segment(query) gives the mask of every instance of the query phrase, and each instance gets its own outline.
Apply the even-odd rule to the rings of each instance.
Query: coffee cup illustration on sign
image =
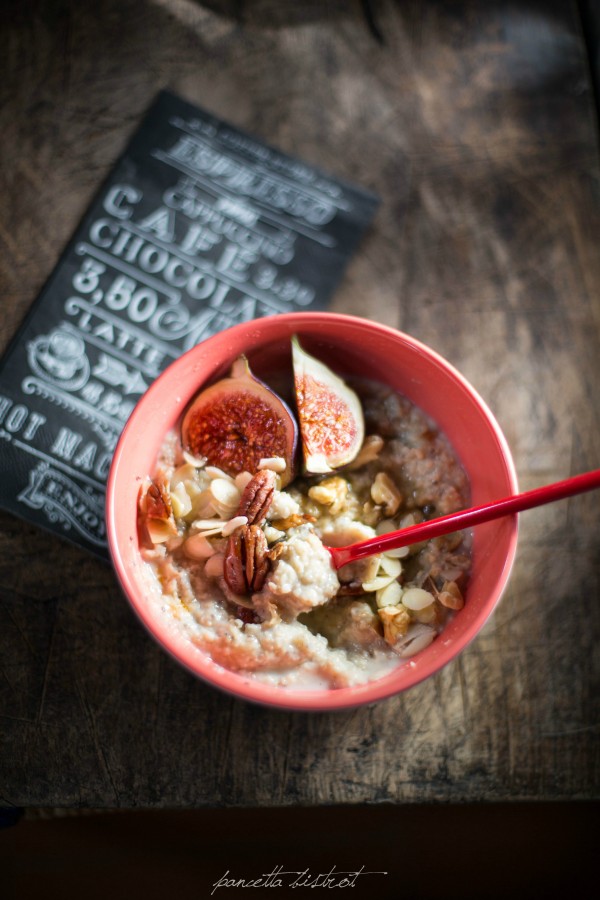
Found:
[[[58,327],[48,335],[38,337],[28,344],[28,358],[32,371],[45,381],[60,387],[65,390],[72,391],[80,389],[88,380],[90,373],[90,367],[86,352],[85,343],[80,337]]]

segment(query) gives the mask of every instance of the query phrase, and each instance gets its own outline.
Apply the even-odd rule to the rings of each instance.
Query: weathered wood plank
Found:
[[[379,192],[383,205],[332,304],[335,310],[364,315],[403,329],[439,350],[473,382],[495,412],[511,443],[523,489],[598,466],[600,458],[599,360],[600,314],[600,175],[594,111],[575,3],[372,3],[383,45],[368,30],[360,3],[195,4],[186,0],[106,0],[101,7],[65,2],[7,3],[0,14],[0,134],[0,347],[7,345],[91,198],[157,90],[166,86],[287,151]],[[225,697],[192,679],[153,644],[126,607],[109,567],[3,513],[0,517],[0,803],[52,806],[192,806],[557,799],[598,797],[600,518],[594,494],[523,515],[518,558],[508,591],[496,615],[460,660],[408,694],[373,707],[334,715],[309,716],[264,710]]]

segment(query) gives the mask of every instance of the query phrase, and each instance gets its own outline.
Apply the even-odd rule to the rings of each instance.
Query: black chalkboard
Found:
[[[135,403],[152,381],[177,356],[209,336],[237,322],[293,310],[324,308],[361,236],[376,210],[378,199],[266,145],[170,93],[162,91],[96,197],[0,364],[0,505],[27,520],[54,531],[105,557],[104,486],[117,438]]]

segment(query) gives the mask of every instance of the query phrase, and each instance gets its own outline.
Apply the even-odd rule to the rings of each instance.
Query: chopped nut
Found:
[[[363,590],[366,592],[376,592],[386,587],[397,579],[392,575],[387,575],[383,574],[374,578],[369,582],[363,582]]]
[[[253,477],[251,473],[246,471],[237,474],[234,480],[236,485],[239,489],[242,492]]]
[[[210,534],[218,534],[222,533],[225,523],[223,521],[213,517],[214,518],[196,519],[190,524],[192,528],[197,531],[202,531],[207,536]]]
[[[410,587],[405,590],[402,596],[402,604],[408,609],[416,611],[420,611],[434,603],[435,599],[432,593],[421,588],[415,587]]]
[[[210,492],[215,509],[222,517],[227,518],[235,511],[240,501],[240,491],[232,480],[227,478],[215,477],[210,484]]]
[[[332,514],[336,514],[341,510],[347,495],[349,486],[347,481],[339,476],[333,476],[310,488],[308,494],[311,499],[323,505],[330,507]]]
[[[170,493],[170,497],[173,513],[177,518],[182,518],[188,515],[192,509],[192,502],[191,498],[187,492],[184,482],[178,482],[174,489]]]
[[[394,648],[401,658],[409,658],[415,655],[430,645],[435,638],[436,634],[436,630],[430,626],[417,622],[413,622],[408,631],[404,637],[399,638]]]
[[[276,543],[269,549],[268,554],[269,559],[273,562],[281,556],[285,550],[285,541],[280,541]]]
[[[293,527],[296,527],[303,524],[312,523],[316,521],[315,517],[311,515],[301,514],[293,514],[283,519],[279,519],[272,521],[271,525],[276,529],[284,532]]]
[[[247,592],[248,587],[245,576],[244,545],[242,535],[242,528],[234,532],[229,537],[225,553],[223,574],[226,583],[234,594],[241,595]]]
[[[381,557],[380,566],[385,574],[398,578],[402,571],[402,565],[399,560],[389,555],[386,550]]]
[[[209,542],[205,535],[201,533],[197,533],[186,540],[183,546],[184,551],[189,558],[198,559],[206,559],[213,555],[216,551],[215,547]]]
[[[140,499],[140,508],[147,518],[160,519],[166,519],[170,517],[172,513],[170,498],[168,489],[165,478],[155,480],[151,480],[142,492]]]
[[[185,539],[183,535],[178,534],[169,538],[164,544],[165,547],[168,552],[172,552],[180,547],[183,543]]]
[[[262,529],[257,525],[244,526],[246,530],[244,534],[245,550],[245,574],[249,592],[259,591],[263,586],[270,564],[267,542]]]
[[[267,542],[270,544],[280,541],[285,537],[285,532],[276,528],[271,525],[266,525],[264,528],[265,537],[267,538]]]
[[[237,515],[246,515],[249,525],[260,524],[265,520],[274,496],[276,485],[276,474],[270,469],[262,469],[255,474],[244,488],[237,511]]]
[[[203,468],[206,464],[208,458],[201,456],[202,457],[197,457],[192,454],[188,451],[184,449],[182,454],[185,461],[187,463],[195,468]]]
[[[173,519],[155,519],[151,518],[146,520],[146,527],[148,536],[153,544],[161,544],[169,541],[172,537],[177,536],[177,529]]]
[[[398,525],[395,520],[391,519],[383,519],[378,523],[376,527],[376,531],[377,535],[384,535],[398,529]]]
[[[385,640],[392,646],[407,633],[411,621],[410,614],[401,606],[395,605],[381,608],[377,611],[383,624]]]
[[[348,465],[347,469],[354,470],[376,459],[384,446],[384,442],[382,437],[378,435],[371,435],[366,437],[358,454],[351,464]]]
[[[148,535],[153,544],[162,543],[177,534],[177,530],[167,484],[165,478],[159,478],[155,481],[151,480],[141,491],[139,503],[140,511],[143,517]]]
[[[226,583],[234,594],[241,595],[258,591],[262,588],[269,569],[271,560],[269,556],[267,541],[261,528],[257,525],[244,525],[233,532],[229,537],[226,549],[223,572]]]
[[[398,581],[392,581],[392,582],[376,592],[376,603],[379,608],[397,606],[401,601],[402,593],[402,589]]]
[[[215,466],[206,466],[205,471],[208,476],[212,479],[219,478],[225,479],[233,482],[233,478],[221,469]]]
[[[176,468],[171,475],[169,481],[169,488],[172,494],[182,484],[186,485],[186,491],[188,483],[189,484],[197,483],[197,470],[192,466],[188,464],[183,464]]]
[[[287,467],[287,464],[285,459],[281,457],[268,457],[264,458],[261,458],[258,464],[258,470],[269,469],[277,473],[281,473],[285,471]]]
[[[364,503],[362,509],[361,520],[366,524],[373,527],[377,526],[381,520],[383,515],[382,507],[375,504],[370,500],[369,500]]]
[[[391,516],[397,512],[402,502],[403,497],[397,486],[385,472],[379,472],[371,488],[371,499],[378,505],[384,506],[386,515]]]
[[[224,559],[224,553],[216,553],[207,559],[204,571],[207,577],[218,577],[223,575]]]
[[[192,514],[197,518],[205,519],[216,516],[216,510],[211,492],[207,489],[200,492],[194,499],[192,505]]]
[[[433,603],[421,609],[412,613],[412,618],[419,623],[430,625],[434,625],[438,622],[441,612],[440,605]]]
[[[223,524],[222,533],[224,537],[228,537],[234,531],[238,528],[244,525],[248,524],[248,520],[246,516],[237,515],[232,518],[224,525]]]
[[[455,610],[461,609],[464,605],[464,599],[460,590],[456,582],[445,581],[441,591],[437,594],[437,598],[441,604],[447,608]]]

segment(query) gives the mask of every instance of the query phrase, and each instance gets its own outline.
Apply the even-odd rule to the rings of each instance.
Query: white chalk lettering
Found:
[[[0,395],[0,425],[11,435],[20,433],[21,437],[29,441],[34,439],[40,427],[47,421],[47,417],[40,413],[30,410],[23,404],[16,404],[8,397],[4,395]]]
[[[174,239],[175,234],[174,219],[174,213],[166,207],[161,207],[137,223],[141,229],[152,232],[162,240],[171,243]]]
[[[208,177],[230,190],[257,200],[270,207],[303,221],[312,226],[321,226],[332,220],[336,213],[336,206],[326,198],[315,196],[290,183],[283,182],[233,159],[222,155],[199,138],[183,134],[168,152],[168,156],[184,164],[195,172]]]
[[[127,204],[136,204],[141,200],[143,195],[141,191],[130,185],[114,185],[108,192],[104,201],[104,207],[107,213],[117,218],[124,219],[130,218],[132,214],[132,209]]]
[[[66,461],[71,461],[78,447],[82,440],[82,435],[72,431],[68,427],[62,426],[50,449],[53,454]]]

